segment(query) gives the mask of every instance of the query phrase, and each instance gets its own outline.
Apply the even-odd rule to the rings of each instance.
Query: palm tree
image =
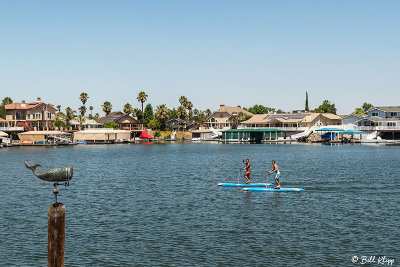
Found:
[[[61,105],[57,105],[56,107],[58,110],[58,112],[61,112]]]
[[[5,97],[2,101],[2,106],[9,105],[7,104],[12,104],[13,102],[13,100],[9,97]]]
[[[109,101],[105,101],[102,106],[102,110],[106,113],[107,116],[112,110],[112,105]]]
[[[193,104],[189,101],[187,101],[185,108],[188,109],[189,113],[188,111],[189,117],[189,122],[191,122],[191,115],[192,111],[191,111],[193,107]]]
[[[165,123],[167,120],[169,116],[169,110],[165,104],[161,104],[163,105],[159,105],[156,107],[155,116],[162,125],[162,128],[165,128]]]
[[[81,93],[79,98],[84,106],[85,106],[86,101],[87,103],[88,98],[89,98],[87,93],[83,92]]]
[[[133,112],[133,107],[130,105],[132,104],[126,103],[123,108],[123,112],[128,115],[132,114]]]
[[[84,117],[84,116],[86,112],[86,107],[85,106],[81,106],[80,108],[79,106],[79,111],[82,117]]]
[[[147,100],[148,95],[143,91],[142,91],[140,92],[139,93],[137,98],[138,102],[142,103],[141,104],[142,111],[142,115],[144,113],[143,106],[144,102],[148,101]],[[142,122],[143,124],[143,121]]]
[[[212,114],[211,110],[210,109],[206,109],[205,113],[207,118],[209,118]]]
[[[80,107],[82,108],[79,109],[82,115],[83,116],[84,116],[86,112],[86,108],[85,103],[87,102],[88,98],[89,98],[87,93],[83,92],[80,95],[79,99],[80,99],[82,103],[84,108]]]
[[[77,118],[80,125],[81,130],[82,128],[83,123],[86,121],[86,120],[84,116],[83,115],[79,115]]]
[[[179,99],[179,101],[181,105],[181,106],[186,107],[188,100],[185,96],[181,96]]]
[[[77,112],[73,110],[69,107],[68,106],[65,110],[66,114],[65,117],[65,121],[68,127],[69,125],[70,127],[70,121],[74,119],[75,117],[75,112]]]
[[[92,118],[92,112],[94,108],[93,106],[90,106],[89,109],[91,113],[90,115],[91,115]]]
[[[179,106],[177,110],[178,118],[178,131],[179,129],[179,120],[185,120],[187,115],[186,112],[186,108],[184,106],[180,106],[180,108]]]

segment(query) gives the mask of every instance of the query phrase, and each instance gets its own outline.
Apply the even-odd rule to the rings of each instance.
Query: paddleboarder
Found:
[[[276,173],[275,178],[275,182],[277,183],[277,187],[275,187],[275,189],[279,189],[281,188],[279,179],[280,177],[280,172],[278,167],[276,163],[275,164],[275,160],[272,160],[273,169],[271,171],[270,170],[268,174],[271,174],[275,172]]]
[[[244,178],[248,179],[246,180],[248,181],[244,184],[250,184],[250,176],[251,172],[249,160],[250,159],[246,159],[246,161],[244,156],[243,158],[243,162],[246,166],[242,169],[247,171],[246,172],[244,175]]]

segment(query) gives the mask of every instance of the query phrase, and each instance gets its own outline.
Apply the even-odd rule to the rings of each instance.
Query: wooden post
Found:
[[[63,267],[64,265],[65,236],[65,206],[59,203],[57,204],[51,204],[48,210],[48,267]]]

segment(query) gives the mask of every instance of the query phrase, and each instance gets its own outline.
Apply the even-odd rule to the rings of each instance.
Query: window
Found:
[[[388,121],[387,126],[396,126],[396,123],[394,122],[389,122]]]
[[[372,112],[372,116],[378,117],[379,114],[376,112]]]
[[[16,112],[16,120],[20,120],[21,118],[21,113],[20,112]]]
[[[393,117],[397,116],[396,112],[392,112],[391,111],[390,116]]]
[[[50,119],[51,119],[51,113],[49,111],[47,114],[47,118]]]
[[[30,114],[31,116],[30,112],[27,112],[27,118],[29,121],[30,118]]]

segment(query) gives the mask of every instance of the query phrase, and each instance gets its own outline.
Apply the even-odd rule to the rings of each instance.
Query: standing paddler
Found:
[[[246,173],[244,174],[244,178],[248,179],[246,180],[248,181],[244,184],[250,184],[250,177],[251,171],[250,166],[249,159],[246,159],[246,161],[244,156],[243,158],[243,162],[246,166],[241,170],[246,170]]]
[[[280,177],[280,172],[278,167],[276,163],[275,164],[275,160],[272,160],[273,169],[271,171],[270,170],[268,174],[271,174],[275,172],[276,173],[275,178],[275,182],[277,183],[277,187],[275,187],[275,189],[279,189],[281,188],[279,179]]]

